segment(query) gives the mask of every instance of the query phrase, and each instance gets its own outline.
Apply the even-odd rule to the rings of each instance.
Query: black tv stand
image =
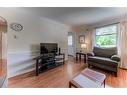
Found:
[[[36,61],[36,76],[40,75],[38,74],[44,72],[48,70],[56,67],[64,64],[65,62],[65,54],[59,53],[60,54],[48,53],[46,54],[42,54],[36,58],[35,57]]]

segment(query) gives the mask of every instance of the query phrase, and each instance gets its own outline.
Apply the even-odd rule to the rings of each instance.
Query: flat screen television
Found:
[[[51,53],[57,53],[58,51],[58,44],[56,43],[40,43],[40,54]]]

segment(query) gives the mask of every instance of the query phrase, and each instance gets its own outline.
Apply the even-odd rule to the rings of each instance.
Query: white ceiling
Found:
[[[28,11],[41,17],[45,17],[59,22],[62,23],[69,25],[80,25],[84,24],[88,25],[99,22],[101,21],[110,19],[119,17],[124,15],[127,14],[127,8],[107,7],[95,7],[97,8],[93,7],[29,7],[25,8],[20,8],[26,11]]]

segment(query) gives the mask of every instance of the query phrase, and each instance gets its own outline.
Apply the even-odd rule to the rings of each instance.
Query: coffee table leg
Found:
[[[71,82],[69,82],[69,88],[71,88]]]
[[[79,59],[81,62],[81,54],[79,54]]]
[[[76,52],[76,61],[78,61],[78,54]]]
[[[84,54],[84,63],[86,63],[86,54]]]
[[[104,81],[104,89],[105,87],[105,79]]]

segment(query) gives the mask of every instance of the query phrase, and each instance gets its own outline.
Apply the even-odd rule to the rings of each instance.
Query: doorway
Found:
[[[4,84],[2,85],[0,85],[0,89],[2,87],[7,87],[7,23],[5,19],[1,17],[0,18],[0,83]]]
[[[68,32],[68,56],[70,56],[74,57],[75,55],[75,39],[74,41],[75,37],[75,33],[73,32]]]

